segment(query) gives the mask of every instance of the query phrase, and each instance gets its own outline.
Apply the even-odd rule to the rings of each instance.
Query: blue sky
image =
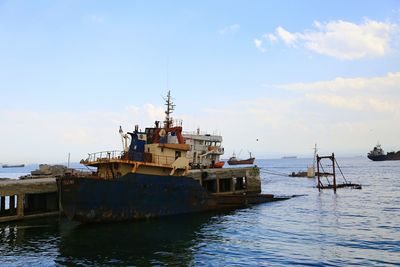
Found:
[[[119,1],[0,1],[0,123],[2,131],[0,162],[58,162],[64,160],[70,151],[74,160],[80,160],[89,152],[120,148],[117,132],[120,123],[128,131],[137,122],[145,126],[162,116],[162,96],[171,88],[177,107],[175,117],[184,119],[185,130],[202,129],[223,134],[227,153],[242,150],[251,150],[259,158],[279,157],[283,155],[311,155],[313,144],[317,141],[322,153],[336,152],[340,155],[365,155],[378,140],[386,150],[400,150],[398,139],[400,135],[400,35],[400,1]]]

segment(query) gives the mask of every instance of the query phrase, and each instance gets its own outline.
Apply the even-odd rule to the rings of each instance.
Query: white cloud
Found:
[[[368,100],[368,104],[369,104],[371,108],[378,112],[396,113],[400,113],[400,99],[394,100],[393,99],[383,100],[375,98],[369,98]]]
[[[83,145],[92,142],[92,138],[90,138],[90,135],[87,129],[81,128],[79,129],[67,129],[67,130],[63,132],[62,137],[65,141],[72,144],[72,143],[79,144],[79,143]]]
[[[317,94],[306,94],[305,98],[316,104],[318,103],[343,110],[364,111],[371,111],[375,113],[389,113],[397,116],[400,115],[400,97],[393,96],[382,96],[378,97],[367,94],[360,95],[353,95],[349,94],[345,95],[339,95],[319,93]]]
[[[216,108],[205,104],[203,112],[179,115],[179,118],[185,118],[184,127],[186,131],[194,130],[198,127],[211,133],[218,131],[222,133],[224,139],[225,157],[229,157],[233,150],[250,150],[258,158],[290,154],[307,155],[311,157],[313,144],[317,142],[323,153],[329,153],[333,151],[341,156],[345,153],[357,154],[366,152],[374,145],[378,138],[384,143],[386,150],[399,149],[398,140],[400,133],[400,92],[399,88],[400,71],[376,77],[368,77],[336,78],[331,80],[307,83],[277,84],[274,89],[284,88],[285,92],[283,97],[269,97],[269,90],[264,90],[253,97],[236,103],[222,102]],[[131,131],[134,124],[139,124],[142,129],[146,126],[153,125],[154,120],[162,120],[164,116],[163,107],[147,104],[139,106],[130,106],[116,110],[97,110],[79,113],[37,112],[30,110],[8,110],[0,109],[0,124],[2,128],[2,137],[0,143],[1,150],[7,152],[0,156],[0,162],[60,162],[65,161],[70,151],[73,161],[78,161],[89,153],[98,151],[120,149],[121,144],[118,132],[120,124],[125,131]],[[9,151],[14,152],[11,159]]]
[[[348,109],[358,111],[365,111],[369,110],[374,112],[400,114],[400,93],[399,89],[400,83],[400,71],[393,73],[388,73],[384,76],[364,78],[365,77],[347,78],[339,77],[329,81],[322,81],[307,83],[298,83],[274,85],[273,87],[288,90],[292,90],[304,93],[305,98],[314,103],[318,103],[332,107],[342,109]]]
[[[19,162],[32,163],[54,163],[65,162],[67,154],[71,151],[71,157],[73,161],[78,161],[87,156],[87,153],[95,152],[105,150],[117,150],[121,149],[120,138],[118,132],[120,126],[122,126],[124,131],[132,131],[137,123],[143,130],[145,126],[153,125],[155,119],[159,120],[163,118],[163,107],[146,104],[140,107],[129,106],[116,111],[102,109],[102,110],[89,111],[77,113],[71,112],[40,112],[33,110],[8,110],[0,109],[0,125],[2,125],[2,137],[0,140],[0,146],[3,151],[8,151],[14,153],[4,153],[0,155],[0,162],[7,163]]]
[[[331,80],[307,83],[284,84],[273,86],[277,88],[283,88],[287,91],[284,98],[278,97],[268,97],[268,91],[257,97],[236,103],[232,103],[215,108],[205,110],[203,118],[197,118],[201,125],[213,125],[223,130],[225,150],[228,157],[233,150],[248,149],[258,156],[267,154],[307,154],[312,155],[312,146],[316,141],[324,154],[334,152],[342,156],[348,153],[365,155],[378,139],[382,141],[387,149],[400,150],[397,138],[400,134],[400,81],[400,72],[396,72],[377,77],[336,78]],[[238,145],[237,140],[246,140]]]
[[[231,25],[230,25],[219,30],[219,32],[221,35],[230,34],[234,34],[238,32],[240,28],[240,25],[238,24],[233,24]]]
[[[286,45],[290,46],[294,46],[295,43],[298,37],[297,38],[296,34],[293,34],[285,30],[283,27],[279,26],[276,30],[277,35],[283,40]]]
[[[131,106],[133,105],[125,107],[125,111],[133,114],[136,115],[139,113],[140,109],[139,107],[135,106]]]
[[[363,104],[361,99],[357,97],[355,98],[349,98],[344,96],[340,96],[331,94],[306,94],[305,97],[314,103],[319,103],[328,105],[332,107],[344,109],[358,110],[362,110],[363,108]]]
[[[254,43],[257,49],[258,49],[263,53],[267,52],[266,51],[266,49],[262,47],[263,43],[263,41],[259,39],[254,39]]]
[[[324,23],[317,21],[314,22],[314,28],[310,30],[305,30],[302,32],[296,32],[292,33],[280,26],[276,28],[277,35],[288,47],[296,47],[301,46],[314,52],[320,54],[337,58],[343,60],[353,60],[368,57],[380,57],[388,55],[392,50],[397,48],[394,40],[398,38],[399,28],[397,24],[372,20],[366,18],[363,23],[358,24],[351,22],[340,20],[335,20]],[[264,34],[264,38],[271,41],[268,34]]]
[[[301,39],[304,40],[306,48],[318,53],[346,60],[351,60],[366,57],[374,57],[386,55],[390,50],[389,44],[391,35],[394,31],[395,26],[393,24],[375,21],[366,19],[363,24],[356,24],[344,21],[334,21],[324,24],[317,22],[315,25],[318,31],[310,32],[306,32],[301,35]]]
[[[145,104],[144,107],[144,109],[147,115],[153,122],[157,120],[162,121],[163,121],[165,115],[163,107],[158,107],[151,104]]]
[[[365,78],[364,77],[348,78],[338,77],[332,80],[328,81],[322,81],[306,83],[301,83],[279,84],[273,86],[277,88],[289,90],[297,90],[304,91],[313,90],[332,91],[332,92],[353,90],[376,91],[380,92],[384,89],[388,91],[389,90],[395,91],[399,90],[400,82],[400,72],[388,72],[385,76]]]
[[[273,34],[266,34],[265,33],[264,38],[270,42],[272,44],[276,43],[278,40],[278,38]]]

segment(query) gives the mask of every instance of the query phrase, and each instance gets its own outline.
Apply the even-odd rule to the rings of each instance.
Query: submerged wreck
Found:
[[[175,106],[172,102],[169,91],[166,100],[166,117],[162,127],[157,120],[153,128],[147,128],[142,133],[136,125],[134,131],[125,133],[120,129],[124,151],[112,151],[89,154],[88,158],[80,162],[86,166],[95,167],[96,171],[86,175],[79,175],[67,174],[57,180],[61,208],[69,219],[84,222],[100,222],[130,220],[196,212],[239,208],[254,204],[286,199],[284,196],[280,198],[270,194],[261,194],[260,169],[255,166],[240,168],[222,168],[223,162],[219,161],[219,157],[224,151],[221,145],[222,137],[198,134],[189,134],[185,135],[182,131],[182,124],[175,124],[170,116]]]

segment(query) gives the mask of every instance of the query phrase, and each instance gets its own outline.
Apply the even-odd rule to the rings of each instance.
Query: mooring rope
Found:
[[[285,173],[276,171],[272,171],[260,169],[261,172],[265,174],[269,174],[279,176],[288,177],[289,175]]]
[[[326,173],[324,169],[322,164],[320,163],[322,162],[319,163],[324,174],[325,173]],[[330,184],[329,180],[326,175],[324,175],[328,183],[329,186]]]
[[[345,177],[335,157],[336,166],[337,165],[340,172],[346,184],[348,184],[348,182]]]

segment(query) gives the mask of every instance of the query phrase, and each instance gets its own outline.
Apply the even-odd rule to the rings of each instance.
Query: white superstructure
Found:
[[[212,135],[200,132],[200,128],[195,132],[184,132],[183,135],[185,144],[190,145],[190,149],[187,154],[190,162],[191,162],[192,168],[213,168],[220,160],[220,156],[224,154],[224,149],[222,146],[222,136],[218,135]]]

